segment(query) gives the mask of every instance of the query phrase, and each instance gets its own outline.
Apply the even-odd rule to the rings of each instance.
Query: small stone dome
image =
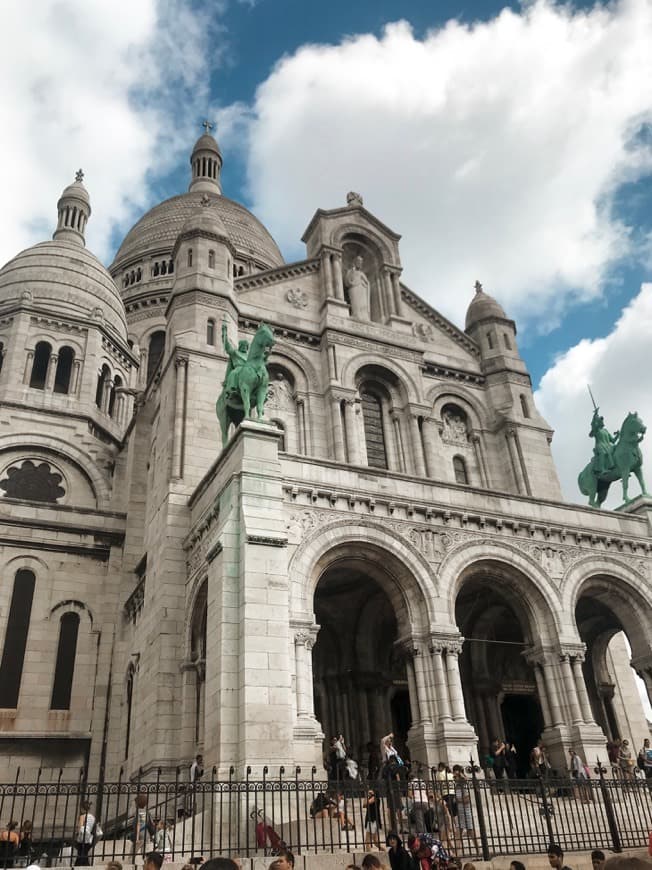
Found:
[[[98,259],[78,242],[61,239],[55,239],[37,244],[21,252],[0,269],[0,310],[20,301],[28,290],[33,305],[49,310],[54,316],[63,318],[67,316],[100,319],[99,311],[109,331],[126,346],[127,340],[127,327],[124,306],[118,289],[109,273]]]
[[[81,179],[78,176],[75,181],[68,185],[62,192],[61,199],[65,199],[69,198],[74,199],[79,199],[90,205],[90,198],[88,192]]]
[[[467,331],[474,325],[486,319],[495,318],[505,320],[509,319],[501,305],[491,296],[484,291],[480,283],[477,281],[475,287],[476,293],[467,310],[465,324],[465,330]]]
[[[193,148],[193,154],[200,151],[208,151],[221,156],[219,146],[215,138],[207,132],[202,134],[196,142]]]

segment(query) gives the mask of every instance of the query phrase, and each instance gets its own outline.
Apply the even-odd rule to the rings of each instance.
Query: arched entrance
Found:
[[[533,634],[528,613],[510,585],[500,582],[505,576],[504,568],[486,563],[475,567],[463,581],[456,600],[456,622],[465,639],[460,662],[460,667],[467,717],[476,730],[479,741],[479,752],[482,760],[494,739],[504,739],[516,747],[516,773],[520,776],[527,774],[530,752],[544,730],[544,719],[539,699],[536,675],[525,654],[531,648]]]
[[[650,609],[648,603],[641,599],[637,604],[628,600],[632,594],[624,594],[623,584],[615,578],[591,578],[580,590],[575,608],[575,618],[580,638],[587,647],[582,670],[593,715],[608,739],[627,738],[637,746],[649,733],[642,697],[646,687],[636,679],[636,675],[630,664],[630,659],[649,657],[650,647],[644,625],[645,611]]]
[[[406,662],[399,643],[399,621],[393,603],[379,581],[380,566],[365,560],[344,558],[332,564],[324,571],[317,584],[314,597],[315,619],[320,629],[313,651],[313,680],[315,699],[315,715],[320,722],[328,743],[333,735],[343,734],[355,758],[359,760],[365,773],[369,755],[369,744],[376,749],[382,736],[393,730],[400,751],[405,749],[412,720]],[[406,613],[399,615],[405,621]]]

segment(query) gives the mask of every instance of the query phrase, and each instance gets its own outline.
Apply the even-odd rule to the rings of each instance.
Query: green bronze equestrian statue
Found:
[[[604,425],[604,419],[599,413],[599,409],[595,405],[589,436],[595,439],[593,458],[578,476],[578,485],[581,492],[589,497],[589,506],[600,507],[606,498],[611,482],[622,479],[623,501],[628,502],[628,485],[630,473],[634,473],[638,480],[643,495],[647,495],[642,470],[642,455],[639,445],[645,435],[646,427],[636,413],[628,413],[619,431],[611,435]]]
[[[263,419],[263,411],[268,389],[269,379],[266,362],[275,340],[271,328],[265,324],[261,323],[250,345],[247,340],[240,340],[236,349],[229,341],[226,322],[222,323],[223,346],[229,358],[222,390],[216,402],[216,413],[221,429],[223,447],[227,442],[230,423],[237,427],[246,417],[253,417],[256,410],[258,420]]]

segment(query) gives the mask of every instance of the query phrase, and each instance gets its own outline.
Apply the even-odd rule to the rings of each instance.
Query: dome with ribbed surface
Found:
[[[126,345],[127,329],[124,305],[119,292],[110,274],[97,258],[79,243],[58,239],[37,244],[21,252],[0,269],[0,311],[9,304],[25,299],[25,290],[29,293],[28,299],[36,306],[50,310],[57,317],[73,316],[97,319],[101,316],[108,329]]]
[[[476,293],[467,310],[466,316],[465,327],[467,331],[475,324],[489,318],[495,318],[507,320],[507,316],[501,305],[491,296],[484,291],[479,283],[476,283]]]
[[[279,249],[271,235],[257,218],[243,206],[219,194],[205,194],[198,190],[173,197],[154,207],[139,220],[126,236],[110,268],[114,274],[136,259],[145,259],[154,254],[171,254],[177,238],[187,221],[200,206],[204,195],[209,195],[211,211],[215,210],[221,219],[237,256],[247,260],[253,260],[268,268],[272,268],[283,265],[284,261]]]

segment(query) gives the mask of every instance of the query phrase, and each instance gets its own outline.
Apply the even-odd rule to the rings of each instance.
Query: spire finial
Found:
[[[201,124],[204,128],[206,133],[209,134],[210,132],[214,127],[214,125],[207,120],[206,120]]]
[[[81,168],[77,170],[75,177],[75,181],[78,182],[82,182],[84,178],[84,173],[82,169]]]
[[[483,292],[483,287],[481,283],[477,280],[476,281],[474,285],[474,286],[476,294]]]

